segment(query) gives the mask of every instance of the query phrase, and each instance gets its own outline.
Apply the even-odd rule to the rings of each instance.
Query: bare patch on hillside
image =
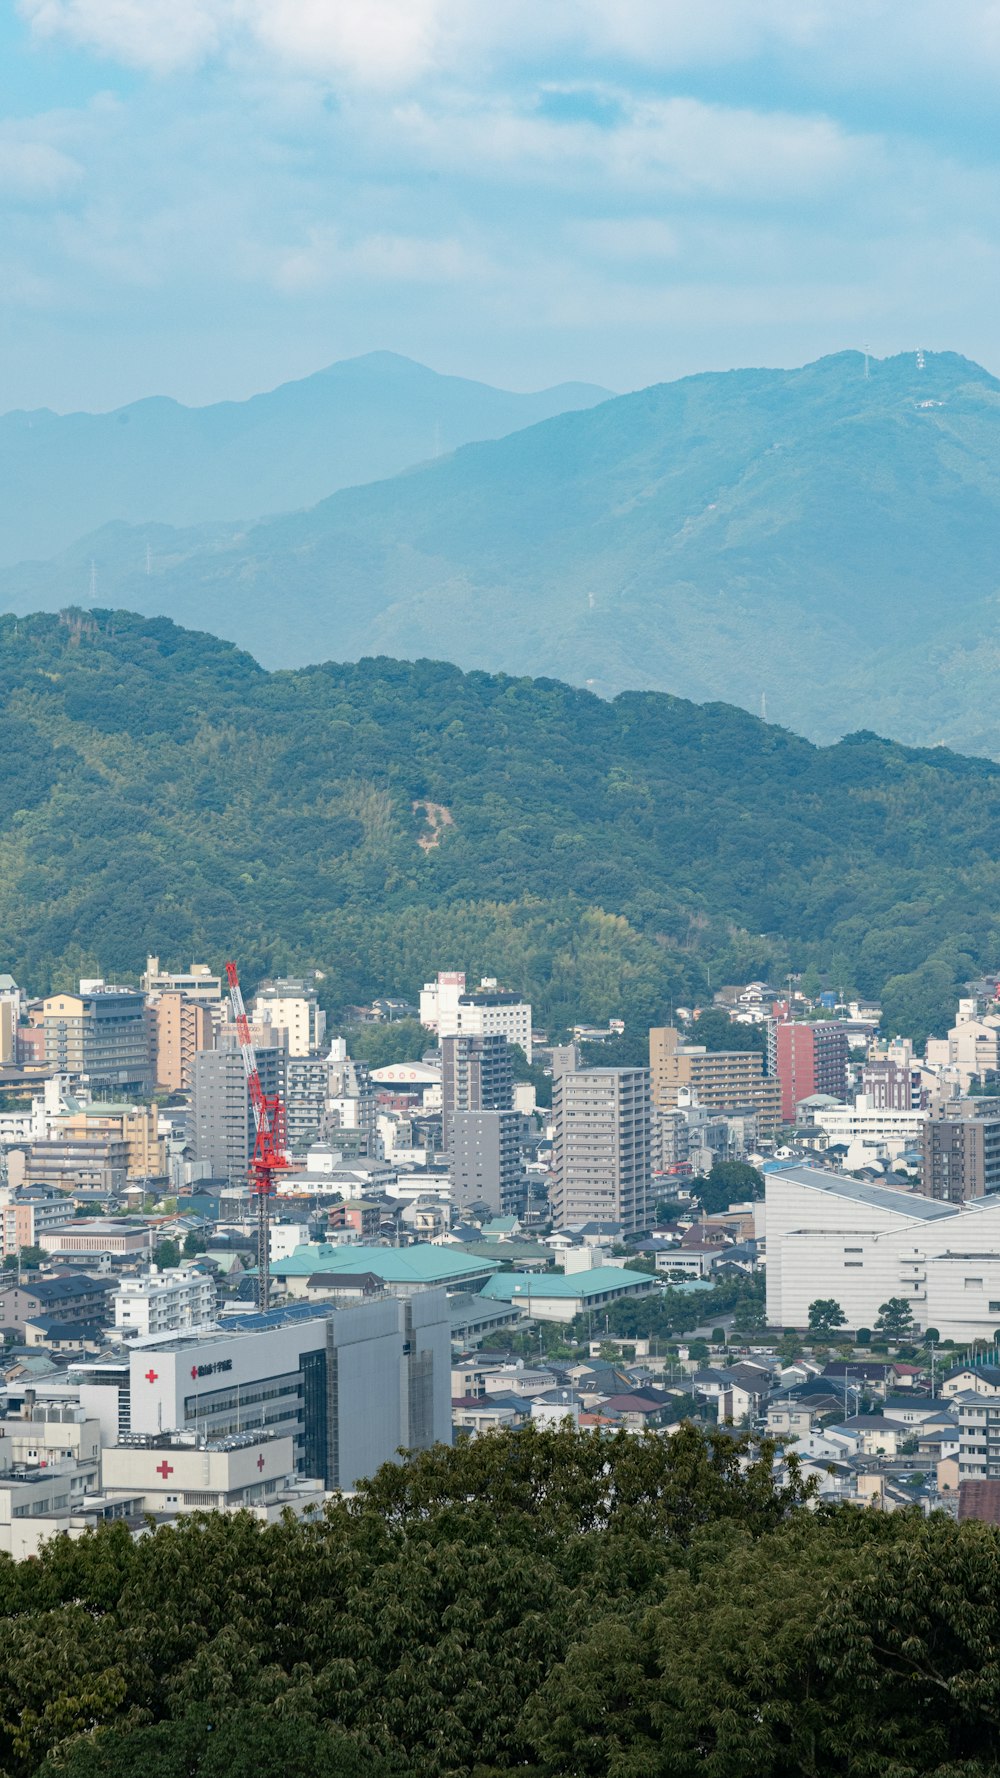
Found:
[[[428,832],[419,835],[417,843],[426,852],[439,847],[445,828],[454,825],[454,818],[451,811],[444,805],[424,799],[416,799],[412,805],[414,812],[423,812]]]

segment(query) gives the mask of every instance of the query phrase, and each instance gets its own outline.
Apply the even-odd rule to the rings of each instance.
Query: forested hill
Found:
[[[772,719],[824,742],[860,727],[1000,758],[1000,668],[995,642],[1000,518],[1000,382],[956,353],[905,354],[866,366],[861,353],[845,352],[797,370],[743,370],[689,377],[547,420],[499,440],[474,444],[392,480],[344,489],[316,507],[260,524],[191,532],[111,526],[53,562],[8,569],[0,577],[0,606],[27,611],[81,602],[123,605],[202,626],[236,640],[271,667],[378,653],[429,654],[492,671],[547,673],[610,694],[627,687],[661,689],[702,700],[722,698],[757,711],[764,693]]]
[[[1000,958],[1000,767],[940,751],[913,752],[864,732],[822,749],[727,705],[700,706],[659,693],[626,693],[611,702],[561,684],[381,658],[268,675],[251,657],[214,638],[125,612],[0,618],[0,965],[36,992],[84,973],[135,974],[150,948],[172,963],[237,954],[248,982],[265,970],[320,966],[334,1006],[393,990],[413,995],[429,971],[448,966],[495,974],[530,995],[548,1026],[618,1014],[643,1024],[704,993],[706,965],[714,982],[816,963],[834,986],[885,996],[889,1027],[921,1032],[949,1015],[956,982]]]

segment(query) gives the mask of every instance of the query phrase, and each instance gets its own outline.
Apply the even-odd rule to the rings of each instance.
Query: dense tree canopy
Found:
[[[820,749],[728,705],[699,706],[659,693],[626,693],[611,702],[561,684],[382,659],[269,674],[231,646],[158,620],[110,612],[0,620],[0,959],[33,992],[99,972],[136,975],[150,949],[172,964],[238,954],[247,984],[266,972],[318,966],[332,1010],[394,991],[413,999],[426,975],[446,965],[495,976],[531,997],[550,1031],[622,1014],[633,1054],[640,1055],[646,1027],[711,997],[707,983],[815,965],[843,989],[884,996],[887,1026],[919,1036],[949,1019],[958,982],[1000,957],[1000,766],[938,750],[908,750],[863,733]],[[707,1013],[701,1034],[716,1043],[718,1016]]]
[[[568,1430],[494,1435],[382,1470],[358,1495],[306,1523],[201,1516],[133,1542],[123,1525],[51,1544],[37,1561],[0,1564],[0,1769],[6,1778],[132,1778],[451,1778],[527,1771],[541,1778],[711,1774],[715,1778],[885,1778],[985,1778],[996,1771],[1000,1714],[1000,1534],[988,1526],[848,1509],[812,1511],[792,1461],[784,1481],[775,1478],[770,1447],[684,1425],[671,1438],[581,1435]]]

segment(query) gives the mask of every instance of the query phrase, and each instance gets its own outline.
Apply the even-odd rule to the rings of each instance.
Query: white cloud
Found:
[[[279,251],[264,273],[277,288],[291,295],[311,294],[343,284],[350,286],[368,283],[454,284],[482,280],[492,272],[487,258],[455,239],[378,232],[347,241],[336,226],[311,227],[300,244]]]
[[[19,9],[40,36],[62,36],[133,65],[164,73],[252,45],[269,58],[316,74],[378,86],[408,84],[436,71],[468,78],[471,66],[486,76],[503,67],[529,67],[540,59],[555,58],[560,66],[592,58],[663,71],[773,57],[797,63],[815,88],[828,79],[870,88],[910,79],[921,69],[937,81],[955,72],[990,79],[1000,67],[1000,7],[995,0],[925,0],[856,0],[550,0],[542,6],[533,0],[423,0],[18,0]]]
[[[486,179],[566,183],[585,190],[657,191],[684,197],[756,197],[770,202],[801,197],[873,168],[880,155],[878,140],[850,133],[830,119],[712,105],[685,98],[634,101],[621,94],[619,120],[609,127],[587,121],[558,122],[523,106],[467,99],[433,108],[409,101],[395,107],[388,129],[397,131],[394,145],[435,171],[472,170]]]
[[[79,183],[83,170],[78,162],[49,143],[22,139],[9,132],[8,126],[0,126],[0,197],[33,203],[59,200]]]

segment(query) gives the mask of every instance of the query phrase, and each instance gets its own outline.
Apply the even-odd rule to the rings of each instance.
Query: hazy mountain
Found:
[[[519,395],[456,377],[444,376],[398,355],[382,352],[348,360],[245,401],[190,408],[164,397],[143,400],[109,413],[10,412],[0,417],[0,563],[52,554],[110,520],[157,521],[186,526],[213,519],[246,519],[312,504],[341,487],[381,479],[475,439],[494,438],[572,408],[584,407],[605,399],[609,392],[591,385],[567,384],[535,394]]]
[[[0,618],[0,957],[34,993],[82,974],[136,974],[150,949],[174,962],[239,955],[248,983],[260,974],[321,967],[334,1006],[395,990],[410,995],[441,965],[497,975],[530,996],[545,1029],[622,1014],[632,1035],[707,993],[707,964],[716,983],[816,964],[833,986],[884,997],[887,1028],[916,1034],[950,1019],[958,984],[1000,955],[1000,766],[937,749],[917,753],[862,732],[822,749],[735,708],[631,691],[609,701],[564,685],[383,658],[267,674],[245,653],[208,635],[121,611]]]
[[[770,717],[823,739],[859,726],[1000,754],[1000,660],[996,640],[1000,511],[1000,382],[956,354],[907,355],[872,364],[869,379],[858,353],[844,353],[795,371],[752,370],[692,377],[555,418],[496,442],[478,443],[390,481],[342,491],[311,510],[242,529],[220,526],[193,535],[111,528],[53,564],[0,576],[0,598],[15,609],[116,602],[213,628],[274,666],[372,652],[444,656],[467,666],[556,675],[610,693],[622,687],[661,687],[700,699],[721,697],[758,710],[763,693]],[[88,599],[91,559],[96,563],[96,600]]]

